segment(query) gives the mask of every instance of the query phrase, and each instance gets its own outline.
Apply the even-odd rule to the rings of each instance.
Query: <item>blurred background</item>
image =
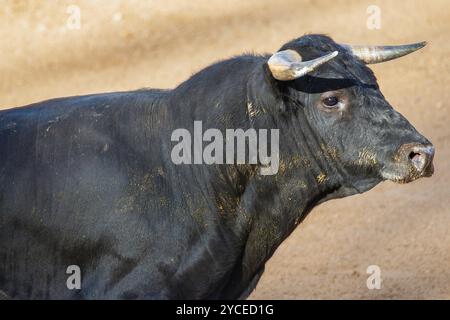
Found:
[[[397,299],[450,298],[450,116],[449,112],[450,90],[450,0],[361,1],[341,0],[326,1],[290,0],[191,0],[150,1],[140,0],[98,0],[46,1],[2,0],[0,10],[0,110],[56,97],[111,91],[120,91],[148,87],[171,88],[212,62],[245,52],[273,52],[290,39],[309,33],[326,33],[339,42],[353,44],[403,44],[425,40],[429,42],[427,47],[416,53],[392,62],[371,66],[388,101],[420,131],[434,143],[436,148],[435,176],[406,185],[386,182],[365,194],[328,202],[316,208],[277,251],[266,267],[266,271],[251,298],[260,299],[309,299],[316,298]],[[380,267],[382,282],[381,289],[369,290],[366,285],[367,269],[371,264]]]

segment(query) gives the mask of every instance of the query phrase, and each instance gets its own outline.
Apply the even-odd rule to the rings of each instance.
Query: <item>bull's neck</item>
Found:
[[[268,259],[276,248],[295,228],[306,216],[312,208],[320,202],[339,196],[341,186],[341,176],[334,163],[332,150],[328,150],[310,134],[302,130],[298,130],[297,134],[303,135],[301,141],[294,139],[286,127],[280,126],[280,161],[278,173],[272,176],[260,176],[256,174],[249,181],[249,187],[253,212],[251,214],[254,218],[249,237],[249,242],[255,241],[266,248],[257,254],[258,258],[264,261]],[[283,134],[284,130],[288,131],[289,135]]]
[[[304,128],[297,133],[301,135],[301,139],[293,139],[287,122],[278,124],[280,132],[280,163],[278,173],[273,175],[260,175],[256,169],[246,182],[245,189],[239,200],[235,216],[239,221],[243,220],[249,224],[245,235],[246,241],[241,261],[234,270],[233,276],[245,283],[251,280],[261,269],[281,243],[307,215],[314,206],[323,201],[339,196],[341,189],[341,176],[332,161],[333,153],[325,148]],[[234,289],[228,287],[228,290],[238,290],[243,288]]]
[[[323,142],[310,125],[304,113],[303,107],[290,100],[286,100],[277,90],[272,79],[264,69],[260,67],[260,72],[255,72],[247,85],[247,114],[252,127],[256,129],[279,129],[279,168],[277,174],[266,176],[260,176],[256,173],[249,181],[249,186],[254,185],[257,189],[255,203],[265,203],[269,209],[260,208],[259,212],[270,211],[273,216],[274,211],[292,222],[299,222],[312,207],[319,202],[341,196],[343,178],[346,174],[339,161],[337,151]],[[284,229],[279,236],[283,239],[293,230]]]
[[[271,257],[275,250],[281,243],[307,215],[314,206],[321,202],[348,194],[342,185],[343,175],[335,150],[326,146],[314,133],[301,109],[294,111],[287,106],[284,101],[279,101],[276,96],[270,94],[269,85],[260,85],[256,87],[250,87],[248,94],[248,102],[254,110],[254,116],[251,120],[254,127],[267,127],[279,129],[279,149],[280,159],[278,172],[274,175],[260,176],[257,171],[249,178],[239,205],[238,211],[246,212],[251,218],[251,225],[249,229],[242,265],[241,275],[250,277]],[[272,106],[276,106],[276,110],[267,110]],[[257,92],[260,88],[264,88],[265,92]],[[275,117],[270,112],[279,112]],[[266,102],[260,98],[265,96]]]

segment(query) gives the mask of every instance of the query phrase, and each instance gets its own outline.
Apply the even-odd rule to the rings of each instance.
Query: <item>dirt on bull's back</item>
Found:
[[[381,21],[380,29],[367,28],[367,18],[378,9],[371,7],[373,1],[299,1],[239,0],[160,1],[118,0],[114,1],[64,0],[43,3],[17,0],[5,0],[0,12],[0,108],[18,106],[50,98],[96,92],[125,90],[146,87],[173,87],[196,71],[217,60],[245,52],[273,52],[290,39],[309,33],[326,33],[339,42],[369,44],[398,44],[426,40],[430,43],[425,49],[398,60],[373,66],[385,97],[416,127],[436,145],[435,176],[405,185],[385,183],[362,195],[328,202],[313,210],[311,214],[281,246],[266,266],[266,271],[251,298],[260,299],[283,298],[450,298],[450,193],[448,183],[450,176],[449,82],[450,78],[450,13],[447,0],[377,1]],[[366,285],[367,269],[371,264],[380,267],[382,280],[381,289],[369,290]]]

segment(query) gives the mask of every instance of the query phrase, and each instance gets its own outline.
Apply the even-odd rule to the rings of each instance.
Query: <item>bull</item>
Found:
[[[246,298],[255,287],[263,272],[265,264],[277,248],[316,205],[325,201],[365,192],[384,180],[407,183],[433,174],[434,146],[384,99],[374,75],[367,65],[395,59],[423,47],[425,43],[397,46],[354,46],[339,44],[325,35],[306,35],[287,43],[274,55],[241,55],[209,66],[171,90],[144,89],[130,92],[108,93],[56,99],[0,112],[0,290],[11,299],[228,299]],[[173,131],[182,128],[193,130],[194,121],[201,121],[203,128],[216,128],[224,131],[230,128],[279,130],[278,170],[272,175],[258,174],[262,163],[184,164],[174,163],[171,158]],[[79,270],[80,286],[70,287],[68,270]],[[268,149],[273,151],[275,146],[268,142]]]

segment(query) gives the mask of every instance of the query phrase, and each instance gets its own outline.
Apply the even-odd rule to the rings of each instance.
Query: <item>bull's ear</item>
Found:
[[[277,52],[270,57],[267,63],[272,74],[275,79],[282,81],[287,81],[296,79],[303,76],[319,67],[321,65],[327,62],[337,56],[338,52],[336,51],[315,59],[303,62],[301,57],[299,53],[293,50],[287,49],[289,50],[285,50]]]

